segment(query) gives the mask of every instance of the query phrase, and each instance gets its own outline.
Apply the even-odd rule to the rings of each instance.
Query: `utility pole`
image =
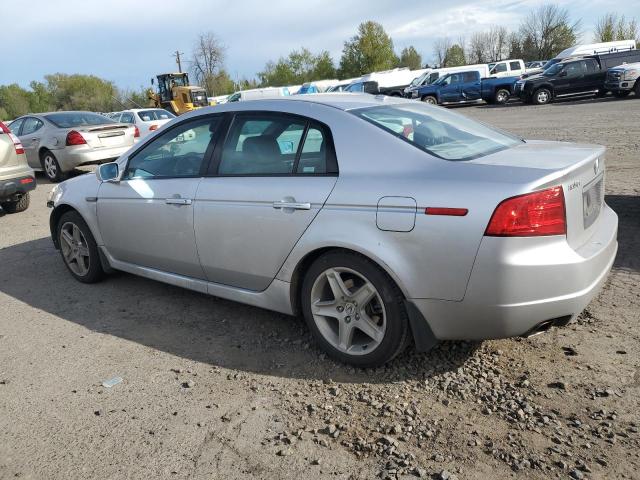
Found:
[[[182,73],[181,62],[180,56],[185,54],[183,53],[185,52],[180,52],[177,50],[171,55],[174,56],[176,58],[176,62],[178,66],[178,69],[179,73]]]

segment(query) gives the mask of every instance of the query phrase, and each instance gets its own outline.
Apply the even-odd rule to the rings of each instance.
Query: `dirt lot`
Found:
[[[546,106],[470,107],[457,111],[531,138],[601,143],[608,147],[607,202],[620,214],[619,253],[607,286],[576,323],[534,338],[485,342],[481,344],[447,343],[424,355],[409,351],[386,368],[361,372],[332,362],[316,349],[301,321],[120,273],[97,285],[78,284],[66,271],[49,238],[45,198],[50,186],[41,178],[28,212],[0,217],[0,478],[34,479],[103,478],[285,479],[453,478],[640,478],[640,334],[638,330],[640,315],[640,99],[570,102]],[[100,383],[117,375],[125,381],[107,390]]]

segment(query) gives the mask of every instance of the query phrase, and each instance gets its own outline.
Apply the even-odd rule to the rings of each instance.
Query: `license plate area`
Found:
[[[604,177],[602,174],[598,177],[597,177],[583,188],[583,222],[585,230],[591,226],[599,216],[604,200]]]

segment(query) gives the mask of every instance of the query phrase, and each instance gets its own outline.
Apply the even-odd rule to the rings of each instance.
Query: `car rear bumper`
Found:
[[[54,151],[54,154],[63,171],[70,171],[78,166],[83,165],[96,164],[109,162],[115,160],[132,147],[132,145],[125,145],[116,147],[96,149],[84,146],[67,148]]]
[[[36,189],[36,182],[34,174],[32,173],[29,175],[25,175],[11,179],[0,180],[0,201],[12,200],[16,199],[30,191]]]
[[[551,320],[561,324],[578,315],[601,289],[613,264],[617,250],[617,215],[605,204],[596,230],[587,244],[576,250],[572,249],[563,237],[500,238],[496,237],[483,237],[463,301],[448,301],[428,299],[410,299],[428,323],[435,337],[441,340],[478,340],[526,335],[535,331],[538,326]]]

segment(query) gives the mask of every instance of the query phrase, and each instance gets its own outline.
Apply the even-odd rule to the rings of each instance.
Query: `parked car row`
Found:
[[[116,122],[132,125],[135,127],[134,138],[136,142],[145,137],[150,133],[156,130],[176,116],[167,110],[158,108],[147,108],[145,109],[131,109],[119,112],[112,112],[107,116]]]

